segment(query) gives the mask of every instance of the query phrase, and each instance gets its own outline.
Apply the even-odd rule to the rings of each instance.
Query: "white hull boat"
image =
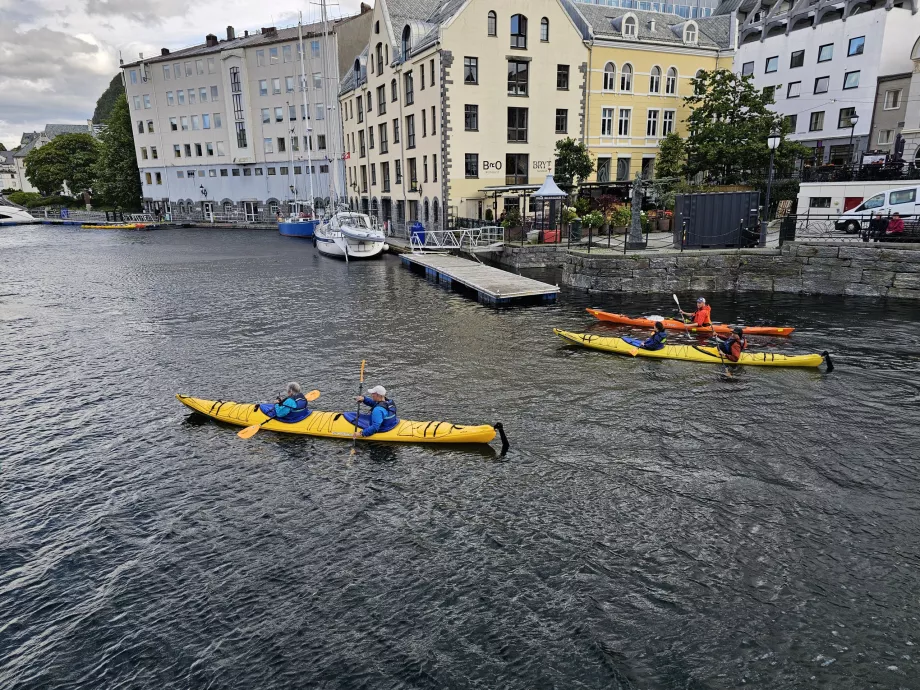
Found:
[[[317,250],[322,254],[336,258],[342,258],[348,261],[352,259],[366,259],[378,257],[387,249],[384,232],[372,227],[370,219],[367,215],[351,212],[339,212],[316,227],[314,235]]]
[[[35,223],[37,220],[26,211],[13,206],[0,204],[0,225],[5,225],[28,224]]]

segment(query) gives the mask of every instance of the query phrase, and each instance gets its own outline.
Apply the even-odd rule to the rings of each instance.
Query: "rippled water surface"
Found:
[[[748,368],[726,381],[717,365],[634,359],[567,347],[551,328],[621,333],[588,317],[586,305],[633,313],[673,314],[669,296],[606,296],[564,291],[558,306],[493,311],[411,275],[395,258],[350,266],[317,256],[310,244],[264,232],[187,230],[132,233],[24,226],[0,229],[0,386],[4,416],[0,462],[0,688],[522,688],[920,688],[920,481],[916,435],[920,396],[920,304],[847,298],[712,296],[717,319],[798,326],[791,340],[758,339],[755,345],[795,352],[832,351],[836,372]],[[367,359],[369,382],[390,388],[405,418],[505,424],[513,446],[506,458],[487,450],[414,446],[363,446],[353,459],[343,442],[260,433],[244,442],[228,427],[190,420],[174,393],[247,401],[271,398],[291,378],[322,392],[317,408],[342,409],[356,395],[360,359]]]

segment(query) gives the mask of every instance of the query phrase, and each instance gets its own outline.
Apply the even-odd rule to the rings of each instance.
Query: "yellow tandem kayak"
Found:
[[[358,436],[358,440],[367,441],[422,443],[487,444],[495,438],[497,425],[460,426],[447,422],[431,422],[403,420],[392,430],[375,434],[367,439]],[[265,423],[262,429],[279,432],[351,440],[355,431],[355,425],[345,419],[343,413],[315,410],[305,419],[295,423],[286,423],[275,420]],[[244,427],[263,423],[269,418],[258,409],[258,404],[208,400],[177,394],[177,399],[189,408],[218,421]]]
[[[723,360],[715,347],[692,345],[667,345],[661,350],[646,350],[635,346],[617,337],[607,337],[590,334],[577,333],[554,329],[554,333],[565,341],[593,349],[625,355],[634,355],[652,358],[669,359],[720,364]],[[818,367],[827,359],[829,372],[834,367],[827,352],[820,354],[790,355],[772,352],[742,352],[739,362],[723,361],[727,364],[737,364],[763,366],[792,367]]]

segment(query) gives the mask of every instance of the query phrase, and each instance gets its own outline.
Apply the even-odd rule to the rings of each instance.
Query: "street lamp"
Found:
[[[857,114],[853,113],[850,117],[851,130],[849,143],[850,157],[850,163],[853,165],[855,157],[855,153],[853,149],[853,139],[855,127],[860,117]]]
[[[770,159],[769,163],[766,196],[763,218],[761,222],[761,227],[759,241],[759,246],[763,247],[766,246],[768,228],[770,204],[772,182],[775,151],[781,143],[781,134],[773,130],[767,140],[767,143],[770,150]]]

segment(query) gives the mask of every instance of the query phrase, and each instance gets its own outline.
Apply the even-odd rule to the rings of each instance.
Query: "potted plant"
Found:
[[[671,222],[673,214],[671,210],[663,210],[658,212],[657,221],[657,232],[669,232],[671,229]]]
[[[613,228],[613,232],[617,234],[625,234],[631,221],[631,214],[629,206],[625,204],[619,204],[610,212],[610,223]]]
[[[511,207],[506,209],[505,218],[501,223],[502,227],[509,231],[516,228],[520,228],[522,221],[520,213],[517,208]],[[510,240],[512,233],[508,231],[507,236]]]
[[[486,208],[485,211],[484,216],[486,221],[488,222],[492,222],[494,218],[492,209],[490,208]]]
[[[592,229],[598,229],[605,223],[605,219],[602,213],[598,211],[591,211],[583,216],[582,219],[583,226]]]
[[[610,230],[611,220],[612,213],[618,203],[617,197],[613,195],[608,194],[599,196],[596,200],[596,209],[604,216],[604,222],[602,226],[602,230],[604,234],[609,234]]]

